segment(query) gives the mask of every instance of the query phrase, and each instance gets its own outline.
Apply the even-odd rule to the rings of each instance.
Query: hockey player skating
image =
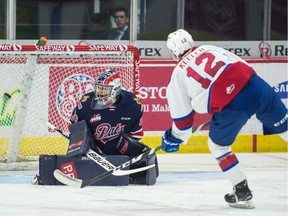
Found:
[[[246,208],[254,208],[252,201],[252,193],[248,186],[247,180],[244,173],[241,169],[236,155],[232,152],[231,147],[240,130],[250,117],[255,114],[258,119],[262,122],[264,135],[279,134],[283,139],[287,141],[287,109],[271,87],[262,79],[258,76],[251,66],[246,62],[237,56],[219,47],[207,45],[196,47],[191,35],[182,28],[168,35],[167,46],[171,55],[178,63],[172,74],[170,82],[167,88],[167,98],[173,123],[171,128],[167,130],[162,138],[162,149],[166,152],[175,152],[179,150],[179,145],[186,142],[190,138],[195,112],[200,113],[208,113],[212,114],[208,142],[209,149],[218,162],[220,167],[227,178],[232,183],[234,192],[225,195],[225,200],[231,207]]]

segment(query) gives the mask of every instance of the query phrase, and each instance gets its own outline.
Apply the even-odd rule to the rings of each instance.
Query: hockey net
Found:
[[[94,80],[98,73],[110,68],[120,72],[123,88],[136,94],[139,87],[139,52],[137,48],[132,46],[118,45],[111,46],[107,45],[87,45],[83,46],[61,45],[29,46],[23,45],[0,45],[0,93],[2,98],[0,108],[0,162],[30,161],[37,160],[40,154],[65,154],[68,141],[47,127],[47,122],[51,123],[63,131],[68,132],[69,119],[72,112],[81,98],[83,94],[94,90]]]

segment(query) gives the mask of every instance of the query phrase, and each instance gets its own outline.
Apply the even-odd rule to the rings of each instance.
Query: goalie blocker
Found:
[[[85,155],[90,148],[98,152],[99,152],[95,145],[95,141],[90,131],[87,127],[85,121],[80,121],[70,126],[70,141],[66,155],[41,155],[39,158],[39,170],[38,183],[42,185],[62,185],[62,183],[56,180],[53,174],[54,170],[58,169],[64,173],[72,177],[82,179],[88,179],[101,174],[101,173],[105,172],[105,169],[90,159]],[[149,165],[155,164],[155,167],[144,171],[128,175],[118,176],[111,175],[91,185],[94,186],[122,186],[132,184],[154,185],[159,174],[156,154],[154,153],[141,161],[126,168],[127,169],[131,168],[132,169],[142,167]],[[118,166],[130,160],[130,157],[136,156],[149,149],[149,147],[139,142],[133,140],[123,133],[117,145],[120,154],[125,149],[126,155],[100,155],[114,165]]]

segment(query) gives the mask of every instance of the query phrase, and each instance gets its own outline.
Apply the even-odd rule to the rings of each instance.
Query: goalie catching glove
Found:
[[[179,150],[179,146],[183,141],[172,136],[171,131],[172,133],[172,128],[171,128],[167,130],[166,130],[162,138],[162,150],[169,153],[176,152]]]
[[[142,143],[135,140],[124,133],[121,133],[121,136],[117,144],[117,148],[120,155],[136,156],[146,151],[150,150],[150,147]]]

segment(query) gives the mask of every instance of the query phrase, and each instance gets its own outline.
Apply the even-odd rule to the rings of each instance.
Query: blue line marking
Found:
[[[157,181],[162,182],[184,182],[203,181],[219,179],[223,179],[224,177],[222,173],[223,172],[215,171],[210,172],[212,171],[199,172],[201,171],[193,172],[195,171],[187,172],[161,172],[161,170],[158,178]],[[33,176],[29,175],[0,175],[0,184],[31,184],[31,180],[34,178],[34,174]]]
[[[0,176],[0,184],[27,184],[27,183],[31,184],[31,180],[35,177],[33,176],[16,175],[15,176],[9,175],[7,176],[3,175],[5,176]]]

